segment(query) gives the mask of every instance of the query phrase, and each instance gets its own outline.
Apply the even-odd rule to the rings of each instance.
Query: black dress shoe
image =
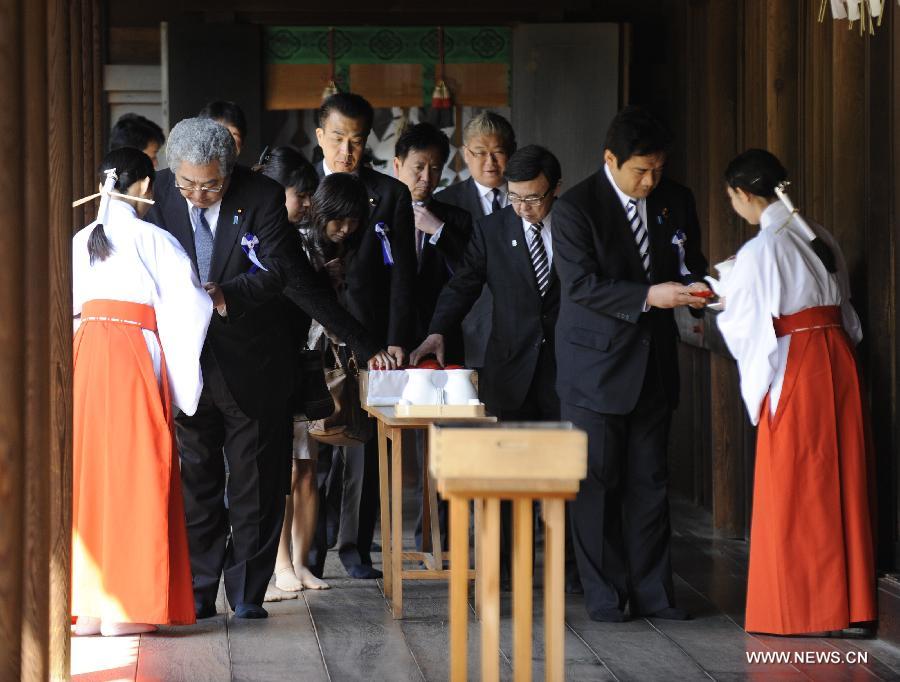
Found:
[[[667,607],[656,612],[644,614],[641,614],[641,617],[650,618],[654,618],[670,620],[683,621],[692,620],[691,615],[685,610],[675,607]]]
[[[238,604],[235,610],[235,617],[249,619],[264,619],[268,617],[268,612],[261,606],[253,604]]]
[[[359,579],[375,579],[384,577],[382,571],[375,568],[369,565],[363,564],[358,564],[346,567],[348,575],[352,578]]]
[[[620,610],[616,608],[600,608],[587,612],[591,620],[599,622],[610,622],[614,623],[623,622],[626,620],[624,613]]]
[[[217,614],[216,606],[213,604],[199,604],[195,603],[195,616],[197,620],[213,617]]]

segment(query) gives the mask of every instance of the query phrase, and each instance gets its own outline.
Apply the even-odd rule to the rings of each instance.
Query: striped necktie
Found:
[[[541,296],[545,295],[549,286],[550,268],[548,256],[546,250],[541,233],[543,226],[542,221],[531,225],[531,242],[529,246],[529,251],[535,274],[537,287]]]
[[[210,226],[205,216],[206,208],[191,207],[195,217],[194,226],[194,237],[197,260],[198,275],[201,283],[206,283],[208,280],[214,241]]]
[[[649,238],[648,232],[643,224],[637,209],[637,203],[635,199],[630,199],[627,204],[626,212],[638,249],[645,274],[649,281],[650,275]]]

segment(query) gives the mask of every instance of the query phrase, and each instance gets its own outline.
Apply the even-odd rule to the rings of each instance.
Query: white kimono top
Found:
[[[811,224],[812,229],[831,248],[836,260],[837,273],[829,273],[788,210],[780,201],[776,201],[762,212],[759,234],[743,245],[737,254],[735,264],[718,291],[725,299],[725,309],[717,318],[718,326],[739,367],[742,396],[752,422],[758,425],[763,399],[769,394],[771,414],[775,414],[780,396],[791,339],[790,335],[776,338],[772,319],[817,306],[841,306],[843,327],[855,345],[863,338],[859,319],[850,302],[849,276],[844,258],[834,238],[821,226]]]
[[[87,245],[94,222],[81,230],[73,237],[73,316],[80,316],[84,302],[96,299],[109,299],[150,305],[155,311],[160,344],[152,331],[142,330],[159,381],[161,349],[165,356],[168,379],[173,403],[189,416],[195,413],[203,384],[199,360],[213,308],[211,297],[201,286],[189,257],[175,238],[165,230],[139,219],[134,208],[125,201],[110,198],[108,219],[103,228],[114,250],[106,260],[96,261],[91,265]]]

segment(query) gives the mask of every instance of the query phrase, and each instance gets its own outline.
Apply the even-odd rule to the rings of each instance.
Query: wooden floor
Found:
[[[447,586],[432,582],[404,583],[406,620],[392,620],[379,581],[347,580],[338,561],[330,556],[325,572],[333,589],[323,592],[302,592],[300,598],[267,605],[271,617],[263,621],[243,621],[227,616],[220,596],[219,615],[192,627],[166,629],[148,636],[117,638],[72,638],[72,679],[78,682],[124,680],[179,682],[373,680],[393,682],[448,679]],[[673,558],[678,604],[695,614],[691,622],[640,619],[620,624],[594,623],[587,618],[580,597],[566,597],[566,680],[674,681],[687,680],[900,680],[900,650],[880,641],[750,636],[742,630],[747,546],[742,542],[713,539],[707,514],[677,499],[673,504],[675,533]],[[502,679],[512,679],[509,600],[505,597],[500,651]],[[470,617],[469,680],[478,680],[479,630],[473,613]],[[534,680],[543,680],[543,653],[540,614],[535,613]],[[776,655],[790,662],[749,663],[748,655]],[[543,601],[536,596],[534,604],[539,610]]]

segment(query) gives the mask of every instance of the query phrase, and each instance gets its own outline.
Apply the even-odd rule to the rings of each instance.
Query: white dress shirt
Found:
[[[218,201],[207,208],[204,215],[212,233],[213,238],[215,238],[218,220],[220,212],[222,200],[220,198]],[[189,199],[185,199],[188,209],[188,213],[194,233],[198,226],[194,206]]]
[[[492,208],[494,195],[494,189],[483,185],[472,179],[476,185],[484,214],[486,216],[491,214],[493,210]],[[497,188],[499,192],[498,198],[501,208],[505,208],[508,204],[507,187],[505,183]]]

